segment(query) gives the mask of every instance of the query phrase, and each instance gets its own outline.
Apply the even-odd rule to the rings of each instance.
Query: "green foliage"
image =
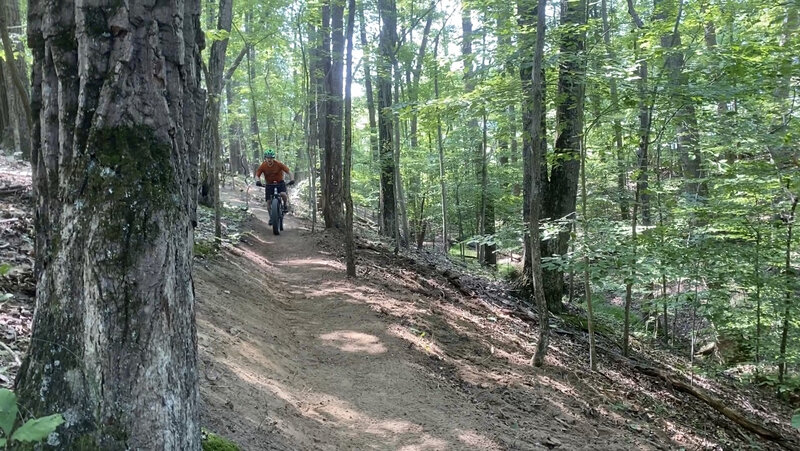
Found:
[[[210,41],[222,41],[228,39],[230,34],[227,30],[206,30],[205,33],[206,38]]]
[[[236,444],[225,438],[204,429],[202,439],[202,447],[203,451],[239,451],[240,449]]]
[[[22,442],[33,443],[43,441],[62,424],[64,420],[61,414],[55,414],[44,417],[29,420],[15,429],[14,426],[18,414],[17,399],[15,394],[11,391],[7,389],[0,389],[0,428],[4,432],[4,437],[0,439],[0,445],[6,446],[13,442]]]
[[[522,275],[522,271],[520,266],[512,264],[498,264],[497,268],[499,276],[504,280],[511,282],[516,282]]]
[[[193,248],[194,256],[200,258],[205,258],[212,255],[216,252],[213,242],[205,241],[201,241],[199,242],[195,242]]]
[[[32,442],[37,442],[46,439],[49,434],[55,431],[58,426],[65,422],[61,414],[54,414],[45,417],[29,420],[14,431],[11,437],[11,441]]]
[[[800,410],[798,410],[793,416],[791,420],[792,427],[793,427],[800,430]]]
[[[0,389],[0,426],[6,437],[10,437],[18,412],[16,395],[12,391],[5,389]]]

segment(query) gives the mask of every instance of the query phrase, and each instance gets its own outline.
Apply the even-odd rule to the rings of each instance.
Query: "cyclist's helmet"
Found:
[[[276,154],[274,150],[270,149],[268,149],[268,150],[264,152],[264,158],[275,158]]]

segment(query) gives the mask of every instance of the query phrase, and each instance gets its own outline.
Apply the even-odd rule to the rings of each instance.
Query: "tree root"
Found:
[[[740,412],[726,405],[723,400],[719,399],[700,387],[690,384],[679,375],[671,374],[665,370],[651,366],[638,363],[614,354],[614,359],[645,375],[661,379],[669,385],[702,401],[738,425],[751,432],[780,445],[787,449],[798,450],[798,444],[778,432],[768,428],[759,423],[748,418]]]
[[[26,191],[29,187],[25,185],[19,185],[17,186],[9,186],[1,188],[0,189],[0,197],[6,196],[7,195],[11,195]]]

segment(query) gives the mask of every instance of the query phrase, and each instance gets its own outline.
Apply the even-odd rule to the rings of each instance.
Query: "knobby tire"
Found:
[[[280,209],[281,207],[279,199],[273,198],[271,202],[270,215],[271,222],[274,235],[279,235],[282,227],[282,221]]]

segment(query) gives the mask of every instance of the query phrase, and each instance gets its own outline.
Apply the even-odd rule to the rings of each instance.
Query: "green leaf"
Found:
[[[792,418],[791,423],[793,428],[800,429],[800,413],[796,413]]]
[[[4,264],[0,264],[0,276],[2,276],[6,274],[10,271],[12,267],[11,265],[7,263],[2,263]]]
[[[226,30],[209,30],[205,32],[206,38],[212,41],[221,41],[229,38],[229,32]]]
[[[44,417],[27,421],[24,425],[15,430],[11,438],[13,440],[25,442],[35,442],[43,440],[59,426],[65,422],[61,414],[56,414]]]
[[[0,446],[1,446],[5,447],[7,442],[7,439],[5,438],[0,438]]]
[[[0,427],[5,433],[6,437],[10,436],[18,411],[16,395],[10,390],[4,388],[0,390]]]

